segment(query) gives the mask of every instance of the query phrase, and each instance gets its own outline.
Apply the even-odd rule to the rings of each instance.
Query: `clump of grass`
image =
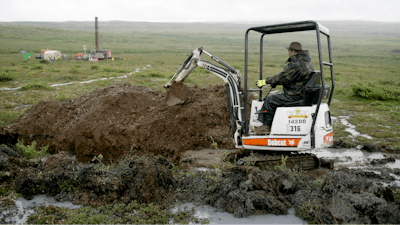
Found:
[[[215,149],[218,149],[218,146],[217,141],[216,143],[211,135],[210,138],[212,142],[211,146],[212,145]]]
[[[104,67],[106,68],[102,68],[102,71],[107,72],[117,72],[117,69],[112,68],[108,67]]]
[[[4,71],[0,71],[0,82],[4,82],[14,80],[16,77],[14,73],[9,73]]]
[[[359,83],[351,85],[354,95],[363,98],[367,99],[388,100],[400,100],[400,92],[396,91],[395,89],[384,87],[380,87],[371,83],[364,84],[359,82]]]
[[[23,113],[13,112],[15,111],[11,112],[5,111],[0,111],[0,126],[1,126],[5,125],[9,123],[15,119],[19,118],[22,114]]]
[[[335,94],[345,95],[348,94],[349,90],[349,89],[341,87],[336,87],[334,91],[334,95]]]
[[[135,77],[152,77],[163,78],[164,76],[164,75],[157,71],[145,71],[147,70],[143,71],[138,73],[136,73]],[[172,78],[172,75],[171,76]]]
[[[78,69],[75,67],[72,68],[68,71],[73,74],[78,74],[80,72],[79,69]]]
[[[158,65],[162,65],[166,64],[164,61],[158,60],[152,63],[153,64]]]
[[[6,73],[16,71],[18,70],[15,68],[4,68],[0,70],[1,71]]]
[[[106,72],[102,71],[98,73],[97,76],[109,78],[107,77],[113,77],[119,75],[115,72]]]
[[[0,202],[0,206],[8,206],[15,205],[15,202],[16,200],[20,195],[15,192],[11,185],[4,182],[4,183],[0,185],[0,197],[1,201]],[[0,179],[2,174],[0,171]],[[7,176],[10,174],[3,174]]]
[[[198,219],[194,217],[194,209],[181,211],[173,214],[167,205],[145,204],[140,204],[135,201],[128,204],[121,203],[103,206],[96,208],[89,206],[82,207],[77,209],[71,209],[63,207],[51,206],[53,205],[47,206],[43,205],[38,207],[37,212],[38,213],[32,214],[28,217],[28,223],[46,223],[44,224],[53,223],[80,224],[152,224],[166,224],[172,221],[173,223],[180,224],[186,224],[192,221],[198,223],[209,223],[208,219]]]
[[[38,71],[31,71],[25,74],[23,75],[27,77],[32,77],[38,74],[39,73],[41,72]]]
[[[400,82],[397,80],[391,79],[387,79],[389,80],[379,80],[378,83],[382,85],[391,85],[400,86]]]
[[[98,70],[99,69],[99,65],[93,65],[92,64],[91,69],[95,69]]]
[[[29,69],[34,70],[43,70],[44,66],[39,64],[35,64],[31,65],[31,68]]]
[[[130,71],[125,69],[115,68],[106,67],[102,69],[103,72],[107,72],[109,73],[113,72],[118,73],[125,73]]]
[[[120,69],[119,68],[118,73],[126,73],[130,71],[125,69],[124,69]]]
[[[52,67],[51,67],[47,70],[50,72],[60,72],[60,70],[58,69],[56,69]]]
[[[49,64],[50,61],[48,60],[42,59],[38,62],[44,64]]]
[[[36,145],[37,145],[36,141],[33,141],[31,145],[27,145],[25,146],[23,141],[18,140],[18,142],[16,145],[17,150],[23,151],[22,152],[25,158],[29,159],[33,159],[37,158],[41,156],[47,156],[51,155],[47,153],[48,149],[48,146],[44,147],[40,147],[39,150],[36,150]]]
[[[310,224],[324,224],[321,211],[320,203],[315,199],[312,200],[300,202],[302,203],[296,208],[296,216],[297,216],[305,220],[309,221]]]
[[[28,84],[21,87],[21,90],[26,90],[33,89],[38,90],[49,89],[51,88],[41,83],[31,83],[33,84]]]
[[[276,172],[281,173],[285,173],[288,175],[292,182],[299,184],[300,183],[301,185],[304,181],[303,182],[304,177],[304,173],[297,168],[297,165],[293,168],[292,169],[287,167],[286,163],[287,159],[287,156],[283,156],[282,154],[281,159],[282,164],[280,165],[276,165],[274,168]]]
[[[61,80],[75,80],[79,77],[76,75],[72,76],[67,76],[53,77],[53,78]]]
[[[61,92],[58,93],[58,98],[57,96],[58,100],[63,101],[65,101],[69,99],[66,95],[65,93]]]

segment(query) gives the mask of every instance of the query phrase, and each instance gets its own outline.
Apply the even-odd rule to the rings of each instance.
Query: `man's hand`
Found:
[[[270,84],[271,87],[274,88],[278,85],[274,84],[273,85],[272,78],[273,77],[268,77],[267,79],[266,77],[265,83]]]
[[[256,85],[260,88],[266,85],[267,85],[266,82],[266,80],[258,80],[256,83]]]

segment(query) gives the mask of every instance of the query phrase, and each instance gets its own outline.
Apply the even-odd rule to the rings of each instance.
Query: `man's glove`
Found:
[[[266,82],[266,80],[258,80],[256,83],[256,85],[260,88],[266,85],[267,85]]]

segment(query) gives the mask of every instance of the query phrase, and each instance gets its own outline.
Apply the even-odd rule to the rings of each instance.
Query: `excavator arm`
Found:
[[[225,81],[223,82],[227,82],[226,78],[227,78],[228,74],[232,76],[236,81],[239,85],[242,79],[240,73],[240,72],[233,67],[221,60],[217,57],[207,52],[201,47],[200,48],[193,50],[190,55],[178,69],[174,75],[168,83],[164,85],[165,89],[171,86],[173,81],[178,82],[183,82],[197,66],[199,66],[206,69],[219,77]],[[218,66],[200,58],[200,54],[204,53],[210,56],[214,60],[225,67]]]
[[[240,96],[240,83],[242,79],[239,71],[233,67],[221,60],[217,57],[207,52],[201,47],[200,48],[193,50],[190,55],[178,69],[174,75],[168,83],[163,86],[167,89],[172,86],[174,82],[183,82],[197,66],[201,67],[209,71],[215,75],[219,77],[225,82],[227,91],[228,107],[231,117],[231,128],[233,132],[235,137],[235,142],[237,146],[240,141],[240,137],[243,131],[242,128],[243,119],[242,112],[242,100]],[[218,66],[212,63],[202,59],[201,60],[200,56],[203,52],[208,55],[222,66]]]

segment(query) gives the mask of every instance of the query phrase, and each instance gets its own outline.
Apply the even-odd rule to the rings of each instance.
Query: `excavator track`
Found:
[[[239,166],[244,165],[250,165],[259,167],[262,170],[275,170],[276,166],[281,166],[285,163],[286,168],[295,168],[301,170],[310,170],[317,169],[322,166],[326,167],[332,167],[333,169],[333,164],[326,166],[326,162],[322,159],[322,165],[321,164],[321,160],[313,154],[309,153],[297,153],[299,152],[290,153],[274,152],[274,153],[263,151],[252,152],[247,150],[239,150],[232,153],[227,156],[226,160]]]

